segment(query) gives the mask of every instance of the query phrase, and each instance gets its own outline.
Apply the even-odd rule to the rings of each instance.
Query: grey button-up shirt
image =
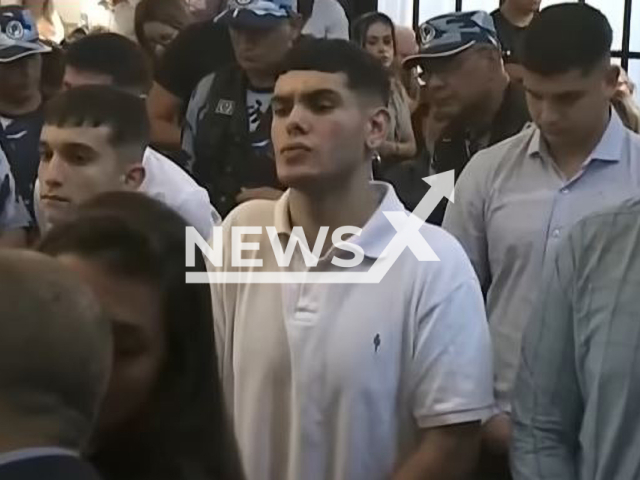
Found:
[[[510,139],[478,153],[466,167],[456,185],[455,203],[449,205],[443,226],[461,242],[473,264],[486,294],[486,304],[493,344],[496,400],[501,411],[510,411],[510,393],[518,367],[522,334],[541,286],[543,272],[553,260],[557,245],[571,227],[584,216],[640,193],[640,137],[625,128],[617,114],[613,110],[609,124],[598,145],[585,161],[581,170],[572,179],[566,179],[553,161],[539,130],[533,127]]]
[[[563,244],[545,282],[544,292],[537,305],[523,340],[522,360],[513,399],[514,438],[513,445],[513,472],[516,480],[638,480],[640,474],[640,199],[627,201],[612,210],[586,218],[577,225]]]

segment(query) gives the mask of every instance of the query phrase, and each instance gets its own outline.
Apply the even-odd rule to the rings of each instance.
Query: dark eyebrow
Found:
[[[90,146],[82,143],[74,142],[70,142],[66,143],[62,143],[62,149],[69,150],[78,150],[87,153],[95,153],[96,151]]]
[[[342,98],[339,92],[335,90],[331,89],[318,89],[305,92],[303,92],[301,96],[304,101],[315,101],[326,97],[338,100]],[[275,103],[281,104],[289,102],[293,100],[294,95],[290,94],[275,94],[272,99],[272,103],[277,104]]]

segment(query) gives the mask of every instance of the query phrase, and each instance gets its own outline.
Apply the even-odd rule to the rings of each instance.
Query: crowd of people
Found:
[[[64,26],[50,1],[25,1],[0,7],[0,479],[5,480],[636,480],[640,475],[639,373],[640,305],[633,306],[640,273],[640,109],[634,101],[635,85],[611,58],[612,28],[601,11],[578,1],[540,9],[540,0],[502,0],[495,10],[453,12],[427,20],[414,31],[375,10],[361,14],[351,2],[334,0],[108,0],[101,6],[119,19],[117,24]],[[194,233],[201,249],[189,250]]]

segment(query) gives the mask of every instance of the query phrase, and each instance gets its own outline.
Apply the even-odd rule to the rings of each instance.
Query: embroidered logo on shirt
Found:
[[[235,101],[221,99],[218,103],[216,109],[216,113],[228,116],[232,116],[235,110]]]
[[[377,353],[381,345],[381,339],[380,334],[376,334],[376,335],[374,338],[373,342],[375,350],[375,353]]]

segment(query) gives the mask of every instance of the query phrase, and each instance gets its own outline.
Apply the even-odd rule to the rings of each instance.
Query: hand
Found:
[[[280,190],[270,187],[257,187],[259,188],[243,189],[236,197],[236,203],[243,203],[250,200],[262,199],[267,200],[277,200],[281,197],[284,192]]]
[[[382,142],[378,148],[378,152],[381,157],[391,157],[397,155],[398,151],[394,142],[390,142],[385,140],[386,141]]]

